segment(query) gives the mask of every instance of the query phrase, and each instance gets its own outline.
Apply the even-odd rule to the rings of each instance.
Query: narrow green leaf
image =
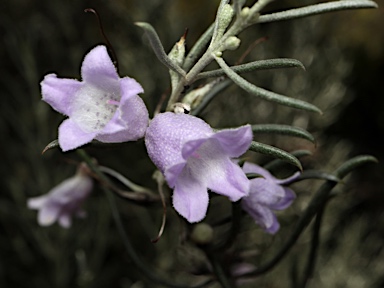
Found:
[[[249,180],[257,178],[265,178],[265,177],[259,174],[255,173],[246,173],[246,176]]]
[[[315,139],[314,138],[310,133],[305,130],[301,128],[287,125],[271,124],[259,124],[257,125],[252,125],[252,130],[254,133],[277,134],[291,136],[300,138],[305,139],[313,143],[315,143]]]
[[[137,22],[134,24],[144,29],[145,32],[148,37],[149,41],[154,52],[157,57],[160,61],[162,63],[167,67],[180,75],[184,77],[186,74],[184,70],[182,68],[169,58],[169,57],[165,52],[160,40],[155,30],[150,24],[143,22]]]
[[[353,170],[357,168],[362,165],[372,162],[374,163],[378,163],[379,161],[374,157],[370,155],[361,155],[353,158],[349,160],[344,163],[336,170],[334,174],[341,178],[345,177],[348,174]]]
[[[259,17],[258,23],[265,23],[298,18],[329,12],[334,11],[345,10],[349,9],[372,8],[377,8],[378,6],[375,2],[368,0],[343,0],[341,1],[336,1],[317,4],[288,10],[280,12],[263,15]]]
[[[250,151],[258,152],[263,154],[277,158],[287,162],[297,167],[302,171],[302,166],[300,162],[296,157],[289,153],[285,151],[275,147],[265,144],[254,141],[252,141],[251,145],[249,148]]]
[[[302,180],[313,179],[327,180],[336,182],[340,182],[342,180],[336,176],[332,174],[321,171],[315,170],[304,170],[300,175],[300,176],[293,180],[291,183],[302,181]]]
[[[230,66],[233,71],[237,73],[246,73],[255,71],[260,70],[272,69],[283,68],[297,68],[295,67],[301,68],[305,70],[304,66],[299,60],[287,58],[282,58],[280,59],[271,59],[255,61],[240,65]],[[196,76],[196,80],[201,79],[214,77],[218,77],[226,75],[223,69],[217,69],[200,73]]]
[[[266,169],[270,171],[275,171],[287,164],[286,161],[284,161],[279,159],[275,159],[262,166]],[[311,155],[313,154],[310,151],[306,150],[297,150],[289,153],[297,158],[298,158]]]
[[[210,45],[217,40],[219,40],[216,38],[221,38],[221,37],[223,34],[224,33],[223,28],[226,29],[226,27],[222,27],[223,17],[225,15],[222,15],[224,10],[225,5],[228,4],[229,0],[221,0],[217,12],[215,20],[214,31],[213,30],[212,40]]]
[[[215,59],[219,65],[233,82],[246,91],[251,94],[261,98],[265,100],[273,102],[294,108],[300,109],[312,112],[316,112],[322,114],[321,110],[315,106],[311,104],[304,101],[287,97],[264,89],[256,86],[250,83],[235,72],[228,66],[222,58],[215,56]]]

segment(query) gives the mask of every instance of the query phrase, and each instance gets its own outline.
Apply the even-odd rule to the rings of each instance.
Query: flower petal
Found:
[[[262,176],[266,179],[271,179],[275,180],[275,177],[269,173],[269,171],[255,164],[249,162],[245,162],[243,166],[243,171],[246,173],[254,173],[258,174]]]
[[[172,166],[165,171],[164,175],[167,181],[168,185],[172,188],[174,188],[177,180],[179,176],[186,164],[186,162],[183,162]]]
[[[120,82],[122,96],[120,102],[120,106],[110,121],[105,126],[101,132],[97,135],[96,139],[105,142],[119,142],[132,141],[143,138],[148,125],[149,119],[148,111],[142,99],[136,94],[143,92],[142,87],[133,79],[125,77]]]
[[[47,74],[41,83],[42,96],[42,100],[49,104],[52,108],[59,112],[68,116],[70,116],[71,112],[71,106],[74,96],[81,87],[82,83],[78,81],[73,79],[57,78],[56,74]]]
[[[267,232],[273,234],[277,232],[280,226],[274,213],[268,208],[258,204],[254,204],[251,206],[249,206],[249,203],[245,201],[242,201],[242,205],[243,209],[249,213],[250,215],[256,222],[258,224]]]
[[[118,80],[119,78],[115,67],[109,55],[105,46],[101,45],[92,49],[85,57],[82,64],[81,70],[81,74],[84,81],[97,87],[107,90],[111,80]]]
[[[125,100],[144,92],[143,88],[142,87],[135,79],[129,77],[125,77],[121,79],[120,78],[121,96],[121,101],[124,102]]]
[[[70,119],[67,119],[60,125],[59,130],[59,134],[58,141],[59,139],[59,144],[63,152],[69,151],[79,147],[90,142],[95,138],[96,134],[95,132],[87,133],[80,129],[77,124]]]
[[[250,186],[250,181],[240,167],[229,159],[223,158],[221,162],[215,165],[215,170],[211,171],[205,171],[205,173],[211,173],[211,175],[207,176],[207,185],[209,189],[217,193],[228,197],[232,201],[234,202],[247,195],[248,195]]]
[[[290,184],[292,181],[299,177],[301,173],[299,171],[295,173],[291,176],[287,178],[283,179],[276,179],[276,181],[275,182],[280,185]]]
[[[205,216],[207,211],[209,200],[207,189],[198,179],[194,179],[190,173],[189,169],[184,169],[178,178],[173,194],[173,205],[176,211],[184,217],[191,223],[200,222]]]
[[[251,199],[251,201],[263,204],[264,205],[270,206],[278,202],[285,196],[285,192],[283,188],[275,183],[269,179],[256,178],[251,180],[250,179],[251,184],[250,189],[251,192],[249,196]]]
[[[296,198],[296,196],[292,189],[286,187],[282,187],[283,190],[284,188],[285,195],[278,200],[280,201],[278,201],[273,204],[269,205],[269,209],[270,208],[274,210],[283,210],[290,206],[295,198]]]
[[[59,206],[52,204],[49,203],[41,208],[39,211],[38,216],[38,221],[39,225],[44,226],[48,226],[54,223],[57,219],[59,215],[60,211],[60,206]]]
[[[250,145],[252,141],[253,137],[252,130],[250,125],[246,125],[235,129],[226,129],[218,132],[212,137],[218,140],[221,146],[226,153],[230,157],[238,157],[246,152]]]
[[[47,199],[47,197],[45,196],[38,196],[40,197],[36,197],[29,199],[28,199],[27,203],[27,207],[30,209],[40,209],[46,203]]]
[[[191,140],[184,143],[181,153],[182,153],[182,157],[187,160],[190,156],[192,156],[199,147],[207,141],[207,138],[203,138],[201,139]]]
[[[71,216],[68,214],[65,213],[59,216],[58,221],[61,227],[65,228],[69,228],[71,226],[72,222]]]

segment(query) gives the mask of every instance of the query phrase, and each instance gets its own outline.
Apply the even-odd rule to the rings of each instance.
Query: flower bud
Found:
[[[232,36],[227,39],[226,40],[224,46],[225,44],[225,49],[232,50],[236,50],[239,46],[241,41],[240,40],[240,39],[235,36]]]
[[[191,239],[197,244],[202,245],[206,245],[212,242],[213,238],[213,228],[209,225],[205,223],[200,223],[196,225],[195,226],[191,234]]]
[[[248,7],[244,7],[241,11],[240,15],[245,18],[246,17],[249,15],[250,8]]]

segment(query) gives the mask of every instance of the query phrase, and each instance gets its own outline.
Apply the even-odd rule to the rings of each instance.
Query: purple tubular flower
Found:
[[[83,217],[86,215],[84,210],[81,209],[81,205],[89,196],[93,187],[92,179],[86,174],[84,164],[80,166],[76,175],[64,181],[54,188],[47,194],[42,196],[29,199],[27,203],[28,208],[39,210],[38,215],[38,223],[42,226],[47,226],[51,225],[57,220],[62,227],[67,228],[71,226],[71,218],[73,214],[79,217]]]
[[[42,99],[59,112],[70,117],[59,126],[59,143],[62,150],[67,151],[77,148],[95,139],[107,143],[133,141],[143,137],[148,124],[148,112],[143,101],[137,94],[143,92],[141,85],[133,79],[128,77],[120,78],[108,54],[105,46],[96,46],[85,57],[81,68],[82,82],[73,79],[57,78],[56,74],[48,74],[41,83]]]
[[[250,125],[243,126],[236,129],[226,129],[215,133],[209,125],[199,118],[190,115],[167,112],[157,115],[151,122],[146,133],[145,142],[149,156],[164,175],[170,187],[174,188],[173,199],[173,205],[176,210],[191,223],[202,221],[206,214],[209,200],[207,189],[226,196],[232,201],[236,201],[248,194],[250,183],[242,169],[230,159],[239,156],[246,152],[252,141],[252,133]]]
[[[281,186],[289,183],[300,175],[300,171],[290,177],[285,179],[278,179],[271,175],[269,172],[258,165],[246,162],[243,167],[243,171],[246,173],[255,173],[264,177],[256,178],[250,180],[251,184],[249,195],[242,199],[242,206],[245,211],[250,214],[259,225],[268,233],[275,234],[278,230],[280,226],[272,210],[282,210],[290,206],[296,196],[290,188]]]

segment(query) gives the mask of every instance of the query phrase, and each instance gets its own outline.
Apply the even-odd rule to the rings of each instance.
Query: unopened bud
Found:
[[[191,234],[191,239],[197,244],[202,245],[206,245],[212,242],[213,238],[213,228],[209,225],[205,223],[198,223],[200,224],[196,224]]]
[[[240,15],[242,15],[240,16],[246,18],[249,14],[250,8],[248,7],[244,7],[241,11]]]
[[[240,40],[240,39],[235,36],[230,36],[232,37],[227,38],[224,45],[225,45],[225,48],[229,50],[236,50],[239,46],[241,41]]]

